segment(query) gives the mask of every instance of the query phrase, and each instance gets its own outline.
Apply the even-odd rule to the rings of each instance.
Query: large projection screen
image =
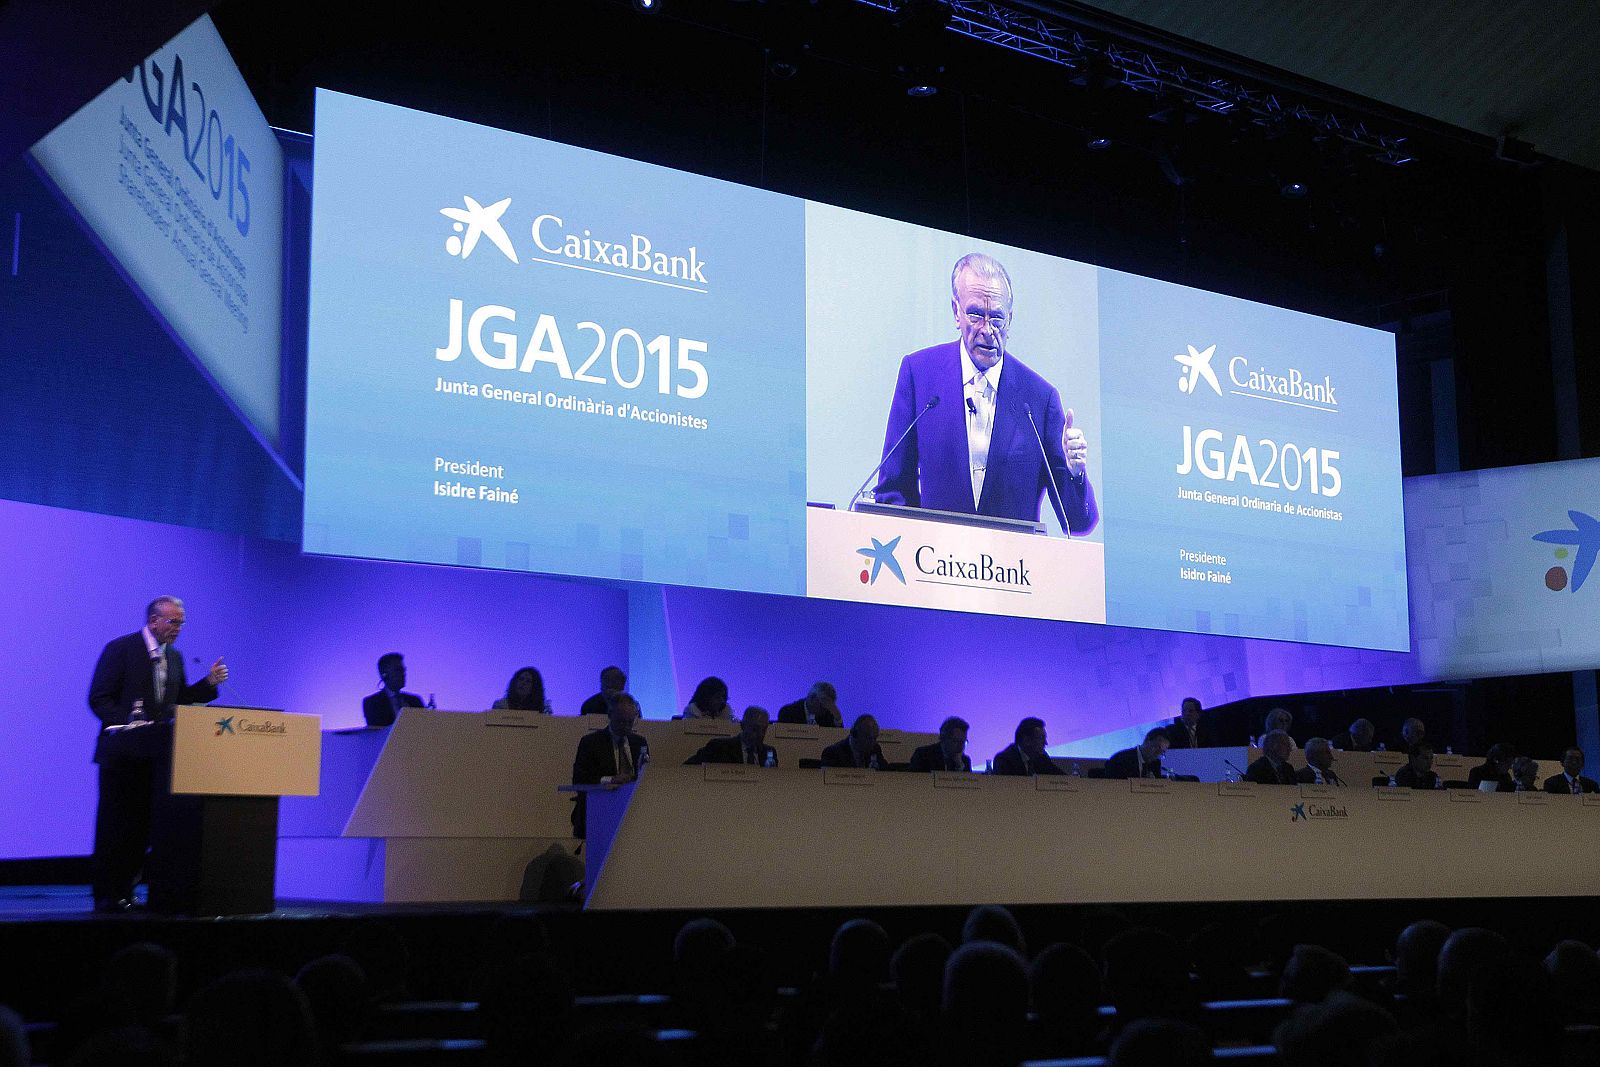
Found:
[[[316,99],[304,548],[314,553],[528,571],[1395,650],[1409,648],[1393,337],[1370,329],[323,90]],[[973,253],[955,295],[952,269]]]

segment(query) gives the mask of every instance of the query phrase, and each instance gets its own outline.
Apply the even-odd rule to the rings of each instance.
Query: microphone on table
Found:
[[[1042,456],[1052,490],[1053,488],[1052,502],[1063,532],[1066,536],[1071,537],[1071,532],[1064,509],[1064,501],[1054,475],[1049,457],[1031,410],[1031,405],[1024,403],[1024,410],[1031,427]]]
[[[923,416],[940,403],[940,397],[936,394],[928,400],[891,447],[884,452],[882,458],[869,474],[855,494],[851,498],[850,505],[852,508],[865,492],[868,486],[878,475],[888,460],[909,435]]]
[[[1230,769],[1240,776],[1242,781],[1246,776],[1246,772],[1242,770],[1232,763],[1231,760],[1224,759],[1222,762]]]

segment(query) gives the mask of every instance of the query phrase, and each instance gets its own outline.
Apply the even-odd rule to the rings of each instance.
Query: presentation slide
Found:
[[[283,161],[280,146],[208,16],[203,16],[32,147],[32,157],[134,287],[249,426],[274,451],[280,446],[279,406],[282,269]]]
[[[823,597],[862,602],[1394,649],[1409,647],[1393,337],[1368,329],[323,90],[316,111],[304,545],[307,552]]]

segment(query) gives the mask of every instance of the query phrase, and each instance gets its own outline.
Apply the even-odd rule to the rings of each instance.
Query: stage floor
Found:
[[[39,886],[0,886],[0,923],[83,921],[108,922],[259,922],[265,920],[311,920],[383,916],[499,914],[510,910],[546,914],[580,910],[577,905],[527,905],[503,902],[431,904],[399,904],[311,901],[280,899],[271,913],[236,916],[191,918],[156,914],[139,909],[119,914],[95,913],[88,885],[43,885]],[[142,885],[135,897],[142,907],[146,895]]]

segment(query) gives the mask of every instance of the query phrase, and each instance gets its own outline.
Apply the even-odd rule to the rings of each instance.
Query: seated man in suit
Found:
[[[1306,765],[1297,772],[1297,781],[1303,784],[1313,784],[1337,786],[1341,787],[1346,784],[1332,767],[1333,755],[1333,746],[1328,739],[1317,737],[1308,739],[1304,747]]]
[[[875,717],[869,714],[862,714],[855,720],[846,738],[823,749],[820,755],[821,767],[874,769],[883,770],[889,767],[888,761],[878,744],[879,726]]]
[[[775,749],[764,742],[770,720],[770,713],[760,706],[750,705],[743,712],[739,734],[731,736],[711,739],[698,751],[685,760],[685,765],[714,764],[740,764],[765,767],[778,766]]]
[[[1480,789],[1485,781],[1493,783],[1494,791],[1513,791],[1514,783],[1510,773],[1510,766],[1517,756],[1514,746],[1504,743],[1497,743],[1489,749],[1484,763],[1472,768],[1469,772],[1468,784],[1471,788]]]
[[[580,740],[575,755],[572,773],[572,785],[621,784],[632,782],[649,759],[648,741],[632,730],[640,710],[632,694],[620,693],[609,702],[607,727],[587,733]],[[586,820],[586,797],[579,793],[571,818],[575,837],[585,838]]]
[[[1061,775],[1065,773],[1053,761],[1046,751],[1048,741],[1045,725],[1042,719],[1030,716],[1020,720],[1014,735],[1014,744],[993,757],[991,773],[1012,776]]]
[[[1277,707],[1270,710],[1265,716],[1261,747],[1265,748],[1264,738],[1274,731],[1281,731],[1290,736],[1291,747],[1297,747],[1292,736],[1293,715],[1288,709]]]
[[[1202,715],[1203,709],[1200,701],[1193,697],[1185,697],[1180,706],[1180,714],[1166,730],[1170,749],[1190,749],[1206,747],[1215,747],[1217,743],[1212,725],[1203,721]]]
[[[621,668],[614,666],[607,666],[600,672],[600,691],[584,700],[580,708],[580,715],[587,715],[591,714],[606,715],[608,702],[616,695],[625,691],[627,684],[627,675]]]
[[[1140,745],[1115,752],[1103,765],[1102,776],[1109,779],[1156,778],[1165,777],[1160,759],[1169,747],[1168,727],[1159,727],[1148,731]]]
[[[1358,752],[1370,752],[1374,750],[1375,742],[1375,728],[1373,723],[1365,718],[1359,718],[1352,722],[1347,730],[1335,736],[1331,743],[1333,748],[1341,751]]]
[[[1395,785],[1403,788],[1422,789],[1433,789],[1442,788],[1442,782],[1439,777],[1432,769],[1434,751],[1432,745],[1426,741],[1422,741],[1412,747],[1408,764],[1400,769],[1393,777]]]
[[[1296,773],[1289,760],[1295,746],[1293,739],[1282,729],[1269,730],[1262,740],[1263,755],[1249,765],[1246,771],[1245,781],[1266,785],[1298,785]]]
[[[951,307],[956,338],[903,357],[888,417],[878,481],[873,496],[880,503],[1037,522],[1046,494],[1069,535],[1087,535],[1098,523],[1099,511],[1087,473],[1088,441],[1056,387],[1007,349],[1013,310],[1012,283],[1004,266],[987,254],[970,253],[957,260],[951,275]]]
[[[367,727],[386,727],[394,723],[402,707],[423,707],[423,701],[418,695],[402,691],[406,681],[406,671],[402,653],[390,652],[380,657],[377,664],[378,673],[383,684],[379,691],[363,699],[363,714]]]
[[[950,716],[940,724],[937,741],[914,750],[909,761],[910,771],[927,772],[940,770],[971,772],[971,760],[965,753],[969,724],[962,718]]]
[[[1408,752],[1426,739],[1426,726],[1419,718],[1411,717],[1403,721],[1400,733],[1400,750]]]
[[[1508,789],[1502,785],[1497,787],[1496,792],[1536,791],[1539,787],[1538,782],[1539,766],[1537,761],[1528,756],[1518,756],[1512,763],[1510,770],[1513,785]]]
[[[825,681],[818,681],[812,685],[803,698],[780,707],[777,721],[792,724],[809,724],[831,727],[840,727],[844,724],[836,702],[836,690],[833,684]]]
[[[1557,794],[1600,793],[1600,785],[1593,779],[1582,775],[1586,757],[1580,748],[1573,747],[1566,750],[1562,760],[1563,773],[1551,776],[1545,783],[1544,788],[1547,793]]]

